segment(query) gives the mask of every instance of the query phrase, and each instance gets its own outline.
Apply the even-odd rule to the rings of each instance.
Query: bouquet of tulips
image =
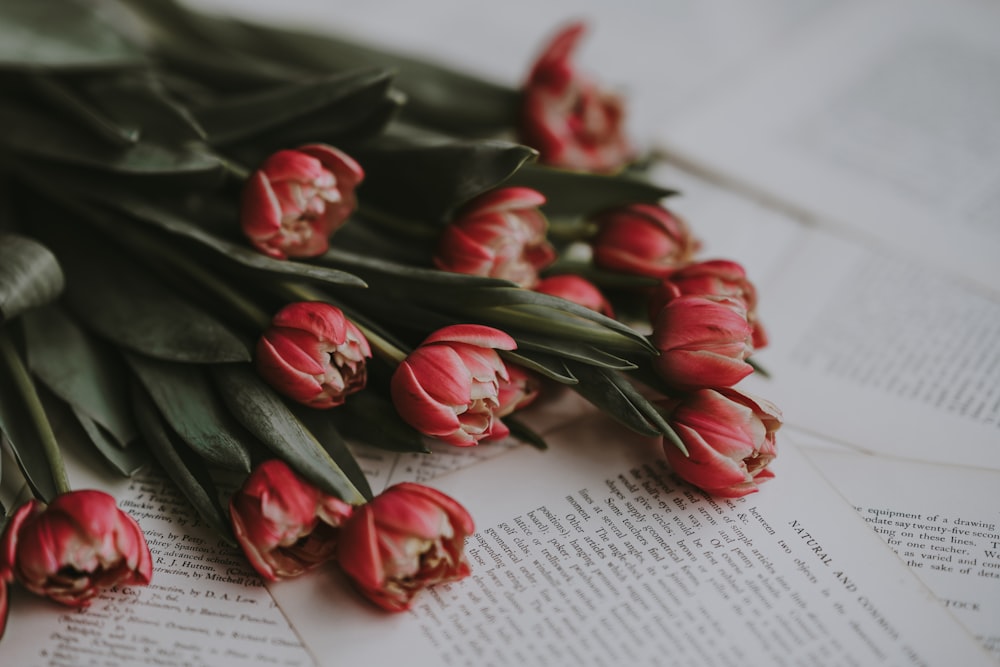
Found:
[[[755,369],[747,358],[766,343],[753,286],[737,262],[697,259],[698,244],[686,223],[663,205],[672,192],[650,182],[624,130],[624,103],[577,70],[572,58],[585,26],[570,24],[547,43],[517,89],[356,43],[198,14],[168,0],[7,0],[0,11],[0,353],[0,419],[6,483],[27,491],[3,507],[6,522],[0,542],[0,619],[6,616],[6,588],[15,583],[67,605],[83,606],[105,586],[149,582],[152,562],[139,526],[100,490],[71,490],[48,416],[53,404],[69,410],[108,465],[126,476],[155,461],[209,524],[240,547],[262,576],[277,580],[335,561],[364,595],[388,610],[406,609],[419,589],[468,574],[462,540],[474,531],[472,519],[457,501],[422,485],[402,483],[374,497],[347,440],[399,451],[425,451],[428,437],[466,448],[510,436],[545,445],[516,415],[542,392],[571,389],[635,431],[663,439],[665,455],[678,474],[711,493],[739,497],[768,477],[780,415],[774,406],[733,387]],[[227,494],[214,471],[239,475],[244,482]]]

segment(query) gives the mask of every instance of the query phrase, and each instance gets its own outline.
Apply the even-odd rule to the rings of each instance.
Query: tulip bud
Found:
[[[297,302],[286,306],[275,315],[269,328],[258,341],[256,352],[256,366],[260,375],[276,390],[305,405],[316,408],[331,408],[342,404],[347,396],[364,388],[367,380],[366,358],[372,357],[369,344],[359,329],[345,317],[340,309],[322,302]]]
[[[544,278],[535,286],[534,291],[559,297],[598,312],[608,317],[615,317],[611,304],[594,284],[579,276],[572,274],[564,274]]]
[[[356,206],[355,189],[365,176],[363,170],[351,157],[331,146],[320,144],[311,144],[292,150],[282,150],[272,154],[248,180],[243,191],[241,209],[241,224],[244,233],[260,252],[278,259],[289,257],[314,257],[328,250],[330,236],[343,225]]]
[[[756,314],[757,298],[756,287],[748,280],[744,268],[738,263],[726,260],[711,260],[689,264],[679,269],[663,280],[657,288],[652,291],[649,301],[650,321],[654,320],[656,316],[667,302],[679,295],[691,295],[722,296],[734,298],[742,303],[747,313],[747,318],[753,331],[752,338],[754,351],[761,349],[767,345],[767,337],[763,327],[759,321]]]
[[[539,271],[553,262],[556,256],[555,251],[546,238],[547,220],[537,207],[545,202],[544,196],[532,189],[520,187],[510,187],[487,192],[465,205],[446,228],[439,241],[433,260],[436,267],[444,271],[505,279],[524,287],[532,287],[537,283]]]
[[[84,608],[104,589],[118,585],[147,585],[152,577],[152,559],[143,533],[133,518],[120,510],[112,496],[96,490],[82,490],[65,493],[57,497],[47,506],[33,499],[18,508],[0,538],[0,579],[15,580],[32,592],[68,606]]]
[[[668,462],[680,477],[711,494],[726,497],[738,497],[758,491],[758,483],[775,476],[767,467],[776,456],[775,432],[781,427],[781,412],[769,402],[732,389],[702,389],[680,400],[660,404],[667,410],[667,419],[688,450],[689,456],[685,456],[675,445],[664,443],[664,449]]]
[[[340,531],[339,564],[363,595],[388,611],[402,611],[409,608],[415,595],[424,588],[461,579],[471,573],[464,551],[464,539],[475,531],[472,517],[458,502],[437,490],[414,483],[401,483],[391,487],[370,502],[358,508]]]
[[[496,415],[500,406],[499,391],[500,383],[509,380],[508,370],[495,349],[515,349],[516,343],[510,336],[494,328],[478,325],[453,325],[438,330],[417,347],[397,368],[391,380],[390,389],[393,403],[400,416],[418,431],[457,446],[471,446],[484,439],[495,439],[506,436],[508,431]]]
[[[663,207],[649,204],[633,204],[604,211],[594,217],[599,229],[591,241],[594,265],[608,270],[654,278],[663,278],[690,261],[700,244],[693,236],[684,220],[676,216]]]
[[[519,128],[522,142],[538,150],[540,162],[558,167],[595,172],[612,172],[622,167],[631,159],[632,151],[624,131],[624,104],[620,97],[600,89],[592,82],[577,72],[570,59],[585,30],[585,24],[578,22],[569,25],[557,34],[535,63],[523,88],[523,98]]]
[[[741,301],[727,297],[703,296],[679,296],[668,302],[661,310],[653,324],[652,343],[661,353],[652,361],[658,373],[668,384],[681,389],[692,389],[710,387],[730,387],[754,371],[752,366],[745,361],[752,352],[752,331]]]
[[[507,364],[508,379],[500,381],[498,395],[499,405],[495,414],[496,417],[503,417],[511,414],[533,403],[540,394],[542,386],[541,376],[535,373],[515,364]]]
[[[253,566],[261,576],[272,581],[296,576],[334,558],[337,546],[338,529],[352,513],[352,506],[315,488],[301,479],[282,460],[272,459],[258,465],[230,501],[229,509],[235,536]]]

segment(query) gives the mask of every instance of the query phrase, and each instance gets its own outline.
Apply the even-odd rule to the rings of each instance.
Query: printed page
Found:
[[[996,502],[1000,476],[997,471],[930,464],[811,448],[804,453],[823,475],[856,509],[872,528],[906,563],[916,575],[983,644],[1000,663],[1000,507]]]
[[[912,459],[1000,469],[1000,349],[1000,299],[990,291],[902,253],[860,239],[855,235],[806,224],[764,203],[737,194],[675,169],[660,169],[658,180],[678,187],[685,193],[667,204],[684,216],[705,245],[704,257],[725,257],[741,261],[758,287],[760,317],[768,333],[770,344],[753,356],[772,377],[750,376],[742,386],[774,401],[782,410],[787,423],[865,451]]]
[[[249,0],[197,0],[187,4],[252,20],[280,21],[282,25],[333,32],[399,52],[413,54],[511,86],[520,86],[545,42],[562,26],[581,18],[591,26],[575,57],[580,69],[604,87],[624,94],[628,104],[628,127],[644,146],[662,124],[746,71],[757,58],[806,26],[827,20],[828,15],[848,4],[843,0],[760,0],[751,4],[735,0],[647,0],[613,4],[596,0],[550,0],[544,3],[521,0],[493,4],[448,0],[414,3],[403,0],[374,0],[363,4],[333,5],[323,0],[288,0],[278,3]]]
[[[660,143],[667,157],[724,175],[730,181],[781,200],[822,222],[852,228],[1000,292],[1000,161],[1000,39],[1000,4],[971,0],[896,0],[851,6],[827,22],[813,24],[798,34],[798,40],[755,66],[755,73],[735,85],[718,88],[713,100],[663,128]]]
[[[467,505],[479,530],[466,541],[473,574],[463,581],[426,591],[409,613],[386,615],[361,599],[334,568],[272,586],[270,590],[321,664],[512,665],[722,665],[769,664],[802,665],[937,664],[993,665],[992,659],[786,440],[773,479],[757,494],[738,500],[711,499],[683,483],[668,471],[658,442],[633,435],[599,414],[590,414],[551,434],[547,453],[526,448],[435,481],[435,486]]]
[[[128,667],[144,665],[156,667],[218,667],[222,665],[267,664],[286,667],[302,667],[315,664],[241,551],[222,543],[212,529],[202,524],[188,502],[162,474],[144,471],[129,479],[114,477],[95,466],[102,464],[97,453],[82,449],[83,437],[71,420],[63,420],[56,433],[67,454],[68,470],[73,488],[98,488],[114,495],[122,508],[133,516],[144,531],[154,562],[152,583],[145,587],[116,587],[97,597],[86,611],[78,611],[30,594],[19,586],[11,586],[10,614],[4,639],[0,643],[0,664],[27,667]]]

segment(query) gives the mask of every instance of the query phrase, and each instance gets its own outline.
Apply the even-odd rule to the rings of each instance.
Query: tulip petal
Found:
[[[546,197],[540,192],[532,188],[515,186],[492,190],[478,196],[464,208],[460,210],[456,217],[463,217],[471,212],[478,216],[518,209],[534,209],[546,203]]]
[[[296,150],[279,150],[268,157],[261,166],[258,173],[266,173],[270,181],[312,181],[322,176],[324,170],[321,161],[303,152]]]
[[[509,350],[517,349],[516,341],[503,331],[488,326],[471,324],[461,324],[443,327],[434,332],[423,341],[423,345],[440,342],[462,342],[481,347]]]
[[[347,154],[332,146],[324,144],[310,144],[299,147],[298,151],[316,159],[335,176],[339,189],[352,189],[364,179],[364,172],[360,164]]]
[[[427,435],[439,437],[449,435],[460,429],[460,424],[453,408],[439,402],[425,391],[409,363],[403,362],[396,370],[391,381],[391,392],[394,404],[401,417],[417,430]]]

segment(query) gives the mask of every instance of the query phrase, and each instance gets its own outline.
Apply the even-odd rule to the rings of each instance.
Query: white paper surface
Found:
[[[900,0],[848,6],[825,22],[812,24],[737,84],[716,89],[713,99],[690,112],[681,122],[665,123],[659,142],[670,156],[712,171],[785,202],[822,221],[848,227],[1000,292],[1000,279],[1000,117],[995,112],[1000,104],[1000,5],[975,1]]]
[[[477,521],[478,532],[467,540],[473,575],[464,581],[429,590],[410,613],[388,615],[360,599],[334,569],[271,586],[272,593],[321,664],[393,664],[400,660],[412,665],[591,665],[860,664],[993,665],[991,658],[793,447],[785,444],[777,467],[778,477],[757,494],[736,501],[710,500],[673,478],[664,469],[658,443],[630,434],[601,415],[593,414],[549,435],[551,450],[542,453],[526,448],[438,480],[434,485],[466,505]]]
[[[936,465],[820,449],[807,449],[805,454],[838,491],[851,503],[871,527],[907,564],[916,575],[982,643],[1000,663],[1000,505],[997,501],[1000,487],[1000,473],[995,471]]]

